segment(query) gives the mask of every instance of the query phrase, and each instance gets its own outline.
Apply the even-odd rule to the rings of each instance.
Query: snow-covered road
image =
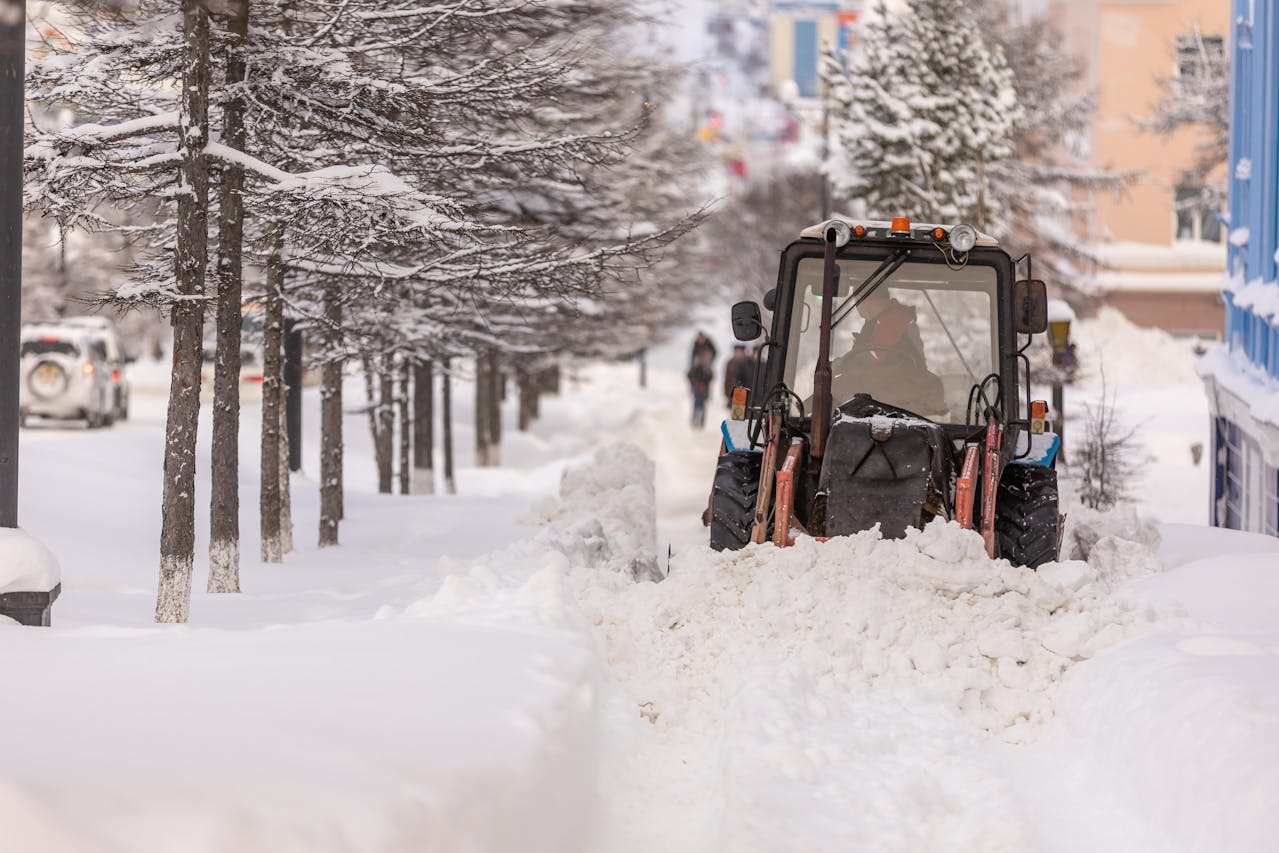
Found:
[[[348,418],[348,515],[339,549],[315,549],[315,398],[306,395],[308,455],[293,490],[298,549],[281,567],[257,564],[255,429],[248,409],[243,442],[243,595],[207,596],[198,575],[190,627],[153,626],[163,399],[138,394],[135,420],[109,431],[34,429],[23,433],[22,523],[62,560],[64,590],[49,631],[2,629],[0,848],[27,851],[687,851],[1271,851],[1279,817],[1279,541],[1181,524],[1162,525],[1157,561],[1139,524],[1114,516],[1089,564],[1069,564],[1034,575],[984,561],[968,534],[940,527],[896,543],[865,534],[842,542],[716,556],[703,548],[699,521],[718,439],[687,428],[678,347],[654,357],[647,394],[637,392],[634,366],[593,368],[567,381],[530,434],[508,433],[503,471],[460,470],[460,496],[376,496],[365,420]],[[1196,386],[1178,373],[1124,386],[1122,402],[1153,417],[1147,430],[1159,488],[1146,490],[1142,510],[1177,522],[1202,520],[1206,500],[1192,493],[1206,469],[1190,464]],[[630,579],[639,554],[652,548],[671,577],[658,585]],[[1172,398],[1186,411],[1167,419],[1146,408]],[[616,447],[585,467],[597,449],[617,441],[637,443],[646,455]],[[470,429],[458,434],[459,462],[470,461]],[[459,423],[465,425],[470,395],[461,389]]]

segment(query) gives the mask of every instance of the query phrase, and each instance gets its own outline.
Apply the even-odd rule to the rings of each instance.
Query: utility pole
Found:
[[[18,527],[18,456],[21,300],[24,65],[26,12],[24,0],[0,0],[0,528]]]

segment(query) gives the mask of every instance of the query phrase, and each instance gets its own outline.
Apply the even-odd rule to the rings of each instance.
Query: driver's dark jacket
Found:
[[[877,400],[925,414],[935,413],[946,410],[941,380],[928,370],[915,308],[891,299],[876,317],[867,319],[862,328],[855,336],[851,350],[833,361],[835,405],[840,404],[853,393],[869,393]]]

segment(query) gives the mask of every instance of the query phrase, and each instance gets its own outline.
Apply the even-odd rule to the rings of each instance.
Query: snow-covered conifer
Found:
[[[1014,131],[1020,115],[1011,73],[998,46],[985,42],[975,16],[966,5],[942,0],[908,0],[904,9],[891,10],[881,1],[863,26],[846,78],[835,62],[825,62],[823,76],[837,105],[831,119],[835,153],[827,167],[835,191],[870,216],[910,215],[918,219],[943,222],[968,221],[982,228],[1002,217],[1001,200],[990,191],[989,169],[1014,155]]]

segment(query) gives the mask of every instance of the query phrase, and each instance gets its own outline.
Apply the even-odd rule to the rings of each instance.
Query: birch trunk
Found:
[[[158,623],[183,623],[188,622],[194,557],[195,461],[201,378],[204,280],[207,256],[208,175],[204,149],[208,136],[209,21],[203,0],[182,0],[183,40],[183,74],[180,128],[180,180],[183,190],[178,196],[175,275],[181,300],[172,307],[173,359],[166,424],[159,579],[155,617]]]
[[[391,494],[393,490],[393,442],[394,420],[394,377],[392,361],[390,355],[383,355],[379,367],[379,376],[380,398],[377,408],[375,449],[377,460],[379,493]]]
[[[282,502],[280,470],[282,452],[281,438],[283,383],[283,292],[284,267],[282,256],[282,241],[278,235],[272,239],[273,250],[267,261],[264,307],[262,407],[260,486],[261,561],[268,563],[282,562]]]
[[[434,407],[433,362],[429,362],[414,365],[413,392],[413,451],[414,471],[413,482],[414,492],[420,494],[433,494],[435,489],[433,460],[434,448]]]
[[[324,312],[331,360],[325,363],[322,369],[321,400],[321,434],[319,547],[336,546],[339,541],[339,523],[341,515],[343,430],[342,419],[342,365],[335,354],[340,343],[341,309],[336,286],[328,285],[324,293]]]
[[[211,497],[208,593],[239,593],[239,430],[240,406],[242,261],[244,172],[240,166],[225,163],[219,192],[219,238],[217,268],[216,350],[211,451]],[[248,0],[228,0],[227,29],[230,37],[225,72],[229,88],[246,79],[246,67],[241,51],[248,24]],[[223,141],[231,148],[242,151],[246,137],[243,122],[243,101],[234,97],[223,105]]]
[[[412,489],[411,444],[412,434],[410,384],[412,367],[405,358],[397,368],[398,390],[399,446],[398,470],[400,495],[410,494]]]
[[[282,555],[290,553],[294,550],[291,505],[291,473],[289,465],[289,446],[287,434],[287,407],[283,403],[286,397],[286,393],[281,382],[280,398],[282,403],[280,407],[281,413],[279,467],[280,489],[280,538]]]
[[[451,495],[456,494],[456,487],[454,475],[453,426],[451,398],[451,358],[445,358],[442,363],[441,392],[442,444],[442,458],[445,493]]]

